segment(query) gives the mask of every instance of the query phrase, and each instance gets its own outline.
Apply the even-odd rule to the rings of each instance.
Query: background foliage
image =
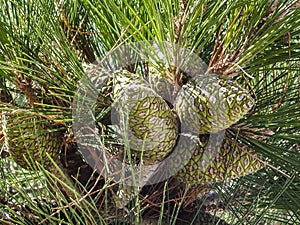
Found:
[[[168,41],[190,49],[197,54],[207,63],[209,71],[233,78],[250,89],[256,103],[248,116],[226,131],[238,142],[246,145],[258,154],[262,154],[267,166],[258,172],[227,183],[217,183],[207,187],[200,201],[195,201],[193,212],[182,215],[179,209],[187,200],[179,200],[165,213],[166,208],[158,206],[158,224],[168,215],[169,224],[175,224],[176,217],[180,217],[177,223],[188,217],[189,223],[199,224],[199,217],[204,217],[203,208],[212,193],[217,196],[212,207],[205,206],[207,212],[214,216],[211,223],[221,224],[222,219],[231,224],[300,224],[300,177],[300,145],[300,79],[299,71],[300,45],[300,14],[299,1],[288,0],[278,1],[261,0],[255,1],[226,1],[218,0],[188,1],[110,0],[40,1],[0,0],[0,73],[1,105],[2,110],[21,108],[36,112],[61,126],[65,131],[66,149],[74,144],[71,126],[72,101],[80,79],[84,74],[83,64],[89,64],[104,57],[120,44],[138,41]],[[41,168],[41,172],[31,172],[15,167],[2,145],[0,165],[0,221],[4,224],[89,224],[113,223],[111,219],[100,210],[97,201],[104,196],[110,197],[110,182],[101,180],[101,188],[90,189],[81,186],[79,181],[77,185],[85,196],[78,195],[70,202],[55,184],[56,178]],[[128,222],[139,224],[146,208],[141,199],[136,199],[133,211],[116,224]],[[168,202],[169,185],[162,185],[159,197]],[[73,172],[78,175],[76,179],[80,180],[80,170]]]

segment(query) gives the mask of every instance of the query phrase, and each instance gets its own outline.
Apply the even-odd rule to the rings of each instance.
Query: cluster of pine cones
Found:
[[[173,176],[178,178],[185,183],[194,185],[210,183],[240,177],[258,170],[263,167],[260,159],[250,150],[224,135],[224,131],[245,116],[252,107],[254,103],[249,92],[232,80],[212,74],[206,75],[200,75],[188,81],[179,88],[174,85],[169,77],[154,68],[149,66],[146,76],[141,76],[125,70],[115,72],[112,77],[112,90],[110,94],[113,104],[117,120],[113,121],[117,127],[114,131],[119,142],[129,148],[132,156],[140,163],[147,166],[162,163],[158,174],[163,179]]]
[[[98,103],[96,112],[105,110],[110,107],[114,108],[106,116],[95,123],[100,124],[100,132],[105,142],[108,148],[113,148],[116,155],[126,148],[130,150],[130,155],[137,165],[160,165],[153,179],[159,184],[170,176],[186,185],[205,185],[211,183],[240,177],[258,170],[264,166],[260,159],[249,149],[225,135],[225,130],[243,118],[252,107],[254,102],[248,91],[233,81],[216,75],[201,75],[189,80],[179,87],[173,84],[171,79],[150,66],[148,72],[142,75],[123,70],[114,73],[104,89],[110,100]],[[4,136],[5,146],[16,163],[25,169],[37,169],[37,163],[54,172],[52,160],[66,169],[66,164],[72,165],[65,172],[73,177],[80,171],[78,179],[86,186],[91,181],[90,177],[94,170],[79,158],[77,165],[66,162],[76,154],[70,154],[66,159],[62,159],[62,150],[66,142],[64,128],[56,125],[46,117],[29,110],[17,109],[1,113],[2,132]],[[75,153],[79,153],[75,144],[70,142],[69,147]],[[94,186],[91,182],[90,186]]]
[[[193,184],[203,184],[242,176],[260,169],[263,165],[249,150],[242,147],[229,138],[225,137],[223,131],[241,119],[252,107],[254,103],[248,91],[241,87],[234,81],[214,75],[200,75],[182,85],[179,89],[175,87],[170,79],[151,67],[145,77],[124,70],[114,73],[113,78],[111,96],[118,118],[116,136],[120,143],[129,147],[132,155],[142,164],[149,165],[164,161],[164,173],[169,177],[174,175],[186,183]],[[47,119],[23,110],[17,110],[2,116],[3,131],[6,146],[14,160],[21,166],[28,169],[33,162],[38,162],[49,167],[48,154],[55,159],[59,157],[62,140],[62,133],[56,131]]]

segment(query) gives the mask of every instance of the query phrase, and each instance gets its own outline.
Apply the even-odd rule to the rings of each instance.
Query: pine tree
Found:
[[[300,106],[299,66],[300,58],[300,5],[298,0],[216,1],[207,0],[201,1],[96,0],[60,1],[16,1],[0,0],[0,113],[1,117],[0,136],[0,223],[27,224],[37,223],[82,224],[295,224],[300,222],[299,212],[300,184],[299,172]],[[131,176],[133,171],[159,163],[151,169],[136,175],[134,182],[141,180],[147,185],[138,187],[113,180],[110,171],[118,172],[113,176]],[[94,142],[95,135],[100,138],[100,149],[106,149],[108,159]],[[124,168],[116,163],[120,161],[133,167]],[[94,169],[94,165],[100,166],[107,174]],[[126,112],[128,105],[135,110]],[[79,110],[81,117],[73,118]],[[100,88],[92,85],[100,81]],[[81,136],[75,132],[79,126]],[[85,118],[92,118],[86,125]]]

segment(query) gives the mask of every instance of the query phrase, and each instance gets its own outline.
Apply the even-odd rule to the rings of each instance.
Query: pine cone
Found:
[[[175,109],[180,119],[182,126],[182,132],[190,132],[198,134],[214,133],[227,128],[239,120],[250,110],[254,103],[251,97],[247,91],[231,80],[229,80],[212,75],[207,75],[205,76],[198,76],[193,80],[182,86],[182,88],[178,93],[175,103]]]
[[[150,88],[145,81],[137,76],[126,71],[121,72],[116,74],[116,77],[114,87],[114,98],[119,119],[120,132],[122,137],[125,141],[128,140],[131,150],[136,156],[142,156],[144,163],[151,163],[159,161],[165,158],[172,150],[176,143],[178,132],[178,126],[176,117],[163,98]]]
[[[55,161],[57,161],[59,157],[59,153],[62,141],[62,137],[61,133],[56,130],[51,122],[44,118],[33,113],[27,111],[21,110],[14,110],[16,111],[9,112],[3,115],[3,131],[5,140],[5,144],[11,156],[16,163],[22,167],[26,169],[34,169],[37,162],[41,164],[46,167],[51,165],[51,162],[47,154]]]
[[[173,156],[174,160],[171,157],[170,162],[177,166],[184,165],[176,175],[179,179],[186,183],[193,184],[204,184],[237,178],[257,171],[265,166],[261,161],[259,157],[250,150],[233,140],[225,138],[222,142],[219,137],[210,137],[213,139],[209,141],[209,135],[201,135],[192,149],[183,148],[179,148],[178,153]],[[186,151],[193,151],[192,155],[189,159],[185,159]]]

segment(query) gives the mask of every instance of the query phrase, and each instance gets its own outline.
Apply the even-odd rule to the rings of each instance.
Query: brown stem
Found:
[[[40,102],[33,88],[32,87],[32,82],[27,78],[26,78],[22,75],[16,72],[14,74],[17,80],[16,85],[24,94],[25,95],[29,105],[32,107],[37,107],[36,103]]]
[[[175,26],[174,39],[175,47],[179,42],[180,38],[182,38],[182,29],[184,25],[185,19],[184,21],[184,17],[186,13],[187,8],[188,0],[181,0],[179,1],[180,7],[179,13],[177,19],[174,19],[174,28]],[[180,83],[181,76],[177,59],[178,61],[176,53],[175,56],[175,60],[173,68],[172,66],[172,71],[174,75],[173,81],[175,85]]]

